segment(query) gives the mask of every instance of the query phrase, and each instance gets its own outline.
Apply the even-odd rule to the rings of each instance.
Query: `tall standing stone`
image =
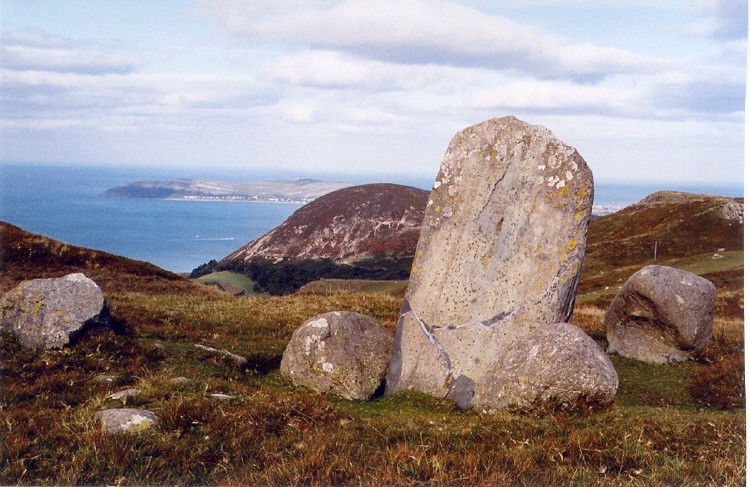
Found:
[[[539,327],[567,321],[570,317],[583,256],[593,197],[593,178],[590,169],[575,149],[564,144],[545,128],[527,124],[513,117],[503,117],[478,124],[457,133],[448,148],[429,199],[405,300],[397,328],[396,343],[388,374],[386,391],[417,390],[441,397],[447,396],[460,404],[471,406],[476,387],[492,371],[497,376],[497,367],[515,342]]]

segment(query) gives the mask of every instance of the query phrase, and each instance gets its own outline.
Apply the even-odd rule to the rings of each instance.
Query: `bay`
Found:
[[[434,177],[405,174],[341,174],[321,172],[286,173],[281,171],[268,171],[207,168],[76,166],[0,163],[0,220],[19,226],[23,229],[75,245],[102,250],[134,259],[147,261],[174,272],[186,272],[212,259],[220,259],[280,224],[301,204],[210,201],[181,201],[113,198],[100,196],[105,190],[118,185],[144,179],[207,179],[232,181],[306,178],[362,184],[374,182],[392,182],[430,189]],[[595,192],[595,206],[620,208],[639,200],[655,191],[666,189],[738,197],[743,195],[743,183],[718,185],[700,183],[624,182],[597,181]]]

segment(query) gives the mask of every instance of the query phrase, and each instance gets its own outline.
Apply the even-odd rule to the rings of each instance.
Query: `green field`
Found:
[[[236,294],[243,291],[247,294],[252,294],[254,287],[253,281],[245,275],[229,271],[220,271],[211,273],[193,280],[194,281],[202,284],[217,285],[221,289],[232,294]]]

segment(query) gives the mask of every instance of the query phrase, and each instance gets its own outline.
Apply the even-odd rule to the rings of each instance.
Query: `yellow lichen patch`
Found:
[[[580,212],[575,215],[574,216],[574,221],[578,222],[579,221],[582,219],[582,213]]]
[[[567,249],[568,247],[569,251],[573,251],[577,246],[577,242],[575,240],[571,239],[569,239],[567,243]]]
[[[565,188],[564,186],[560,192],[560,193],[562,197],[567,197],[568,191],[567,185]]]
[[[581,199],[585,198],[588,195],[588,191],[587,190],[582,188],[583,189],[579,189],[576,193],[576,197],[580,198]]]
[[[434,211],[436,212],[440,212],[441,210],[441,206],[439,205],[437,206],[435,206]]]

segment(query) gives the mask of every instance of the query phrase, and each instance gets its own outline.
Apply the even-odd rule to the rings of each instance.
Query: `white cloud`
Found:
[[[489,15],[467,6],[440,0],[385,0],[378,2],[362,0],[349,0],[344,2],[321,6],[272,12],[260,18],[248,15],[246,9],[233,2],[218,2],[213,9],[213,15],[232,36],[257,41],[278,42],[324,50],[338,50],[365,58],[410,64],[444,64],[516,71],[543,77],[598,77],[627,72],[649,72],[662,68],[665,63],[659,59],[618,49],[586,44],[569,44],[538,31],[534,27],[502,17]]]
[[[46,36],[39,32],[4,32],[0,49],[0,66],[7,69],[18,70],[31,70],[91,74],[114,73],[125,73],[133,71],[133,61],[116,52],[111,52],[112,48],[107,49],[103,46],[84,46],[70,40],[52,36]]]
[[[686,30],[690,33],[701,36],[711,37],[722,41],[742,39],[747,39],[748,31],[748,4],[746,0],[700,0],[695,7],[695,13],[703,18],[687,26]]]
[[[399,90],[438,89],[477,80],[479,76],[476,70],[436,65],[407,65],[362,59],[334,51],[305,51],[300,53],[281,56],[268,66],[267,72],[273,79],[294,84],[327,88],[353,88],[377,91],[382,90]]]

